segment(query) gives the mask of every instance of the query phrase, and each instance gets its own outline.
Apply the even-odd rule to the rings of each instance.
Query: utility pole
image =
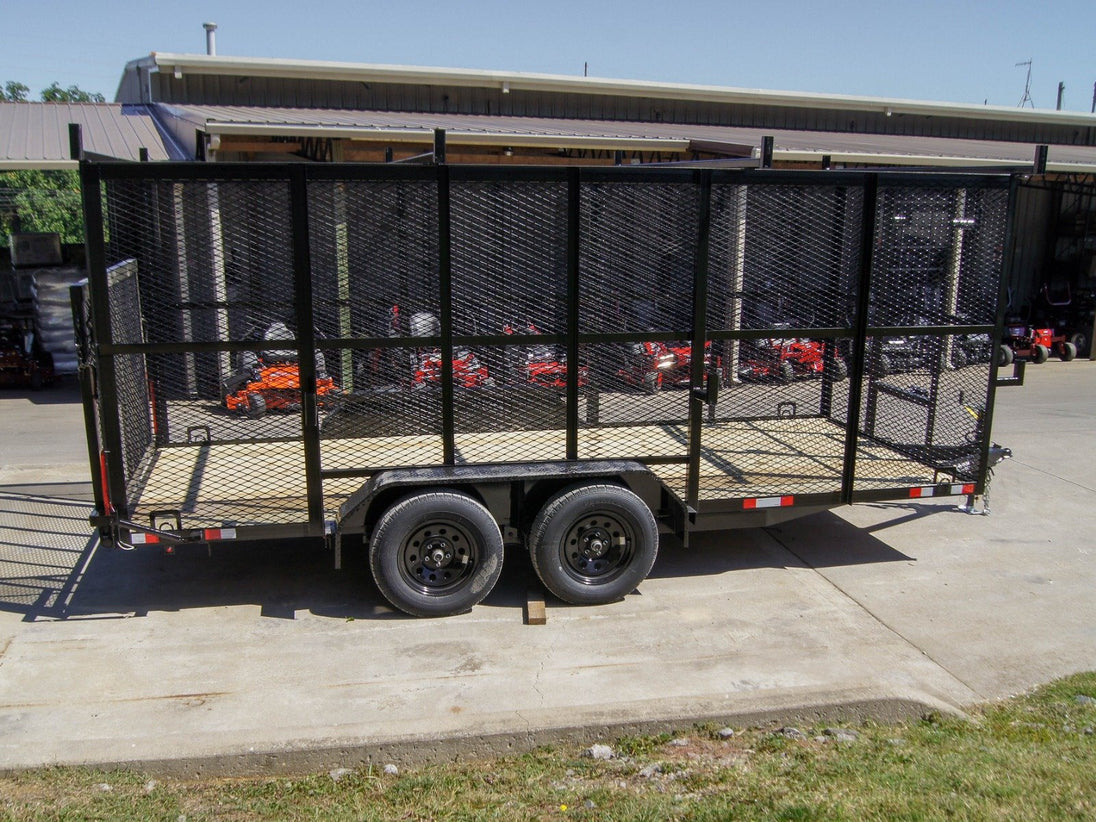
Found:
[[[1064,82],[1059,82],[1058,86],[1057,99],[1056,110],[1061,110],[1062,106],[1063,98],[1065,87]]]
[[[1096,83],[1094,83],[1093,90],[1093,96],[1092,107],[1089,113],[1096,113]]]
[[[1030,95],[1031,75],[1032,60],[1029,57],[1029,60],[1016,63],[1016,67],[1027,66],[1027,73],[1024,93],[1019,103],[1018,107],[1023,108],[1026,102],[1034,109],[1034,105]]]

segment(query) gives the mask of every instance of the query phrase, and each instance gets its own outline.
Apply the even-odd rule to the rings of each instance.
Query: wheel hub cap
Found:
[[[439,593],[461,584],[468,578],[475,564],[474,543],[459,525],[448,523],[435,523],[418,528],[405,542],[402,551],[402,571],[406,578],[425,592]]]
[[[578,578],[590,581],[603,581],[616,575],[626,566],[631,556],[629,532],[617,518],[606,513],[596,513],[581,519],[572,526],[562,546],[564,562],[569,571]]]

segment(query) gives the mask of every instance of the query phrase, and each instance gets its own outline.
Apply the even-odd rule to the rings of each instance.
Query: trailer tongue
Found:
[[[566,603],[595,604],[619,599],[640,584],[656,561],[658,534],[762,525],[854,502],[980,496],[996,456],[990,441],[1012,181],[1003,176],[623,168],[590,169],[231,164],[129,164],[82,162],[90,282],[74,294],[98,532],[104,544],[124,547],[292,538],[341,548],[346,540],[364,540],[378,587],[396,608],[424,617],[461,612],[481,601],[497,581],[506,550],[527,549],[545,586]],[[766,340],[794,340],[813,355],[811,366],[791,375],[759,364]],[[634,353],[650,347],[669,353],[654,391]],[[240,362],[269,362],[293,376],[284,386],[260,369],[240,380]],[[906,340],[917,357],[888,358],[888,340]],[[279,327],[275,347],[254,330]]]

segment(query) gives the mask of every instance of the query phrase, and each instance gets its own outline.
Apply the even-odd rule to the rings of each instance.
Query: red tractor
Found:
[[[663,371],[662,376],[663,385],[669,385],[677,387],[688,387],[691,383],[691,368],[692,346],[689,341],[675,341],[664,344],[664,350],[674,358],[673,365]],[[709,339],[705,344],[704,353],[704,371],[707,372],[712,367],[712,343]],[[715,367],[720,370],[722,366],[721,358],[716,356],[715,361]]]
[[[739,378],[755,380],[768,379],[787,383],[798,377],[822,376],[825,366],[826,343],[806,338],[761,338],[745,347],[739,367]],[[834,379],[838,381],[845,379],[848,373],[845,361],[835,351],[834,358]]]
[[[625,387],[636,388],[648,393],[657,393],[667,382],[665,376],[676,366],[676,358],[662,342],[646,342],[626,344],[623,349],[614,376],[617,383]]]
[[[519,347],[518,361],[514,363],[521,377],[531,384],[554,388],[565,388],[567,384],[567,368],[566,355],[556,345],[534,342]],[[509,335],[543,334],[532,322],[507,324],[503,328],[503,333]],[[578,387],[586,387],[589,379],[589,368],[580,362],[578,373]]]
[[[454,385],[463,388],[490,386],[495,384],[487,369],[470,349],[461,347],[453,350],[452,368]],[[412,388],[420,388],[431,385],[441,385],[442,358],[440,349],[433,347],[416,348],[412,356],[412,373],[411,384]],[[415,312],[409,319],[409,334],[414,337],[431,337],[440,335],[440,324],[436,316],[427,312]],[[394,316],[398,317],[398,307],[394,307]]]
[[[249,418],[258,419],[268,411],[299,411],[301,406],[300,373],[296,350],[272,349],[259,352],[241,352],[239,369],[222,382],[222,396],[225,407],[230,411],[244,414]],[[322,353],[316,352],[316,392],[321,406],[330,395],[339,394],[339,388],[326,373]],[[264,334],[264,340],[273,341],[293,339],[284,323],[273,323]]]
[[[1073,360],[1077,354],[1077,347],[1067,338],[1064,328],[1045,327],[1037,328],[1031,326],[1015,315],[1007,319],[1003,342],[1010,349],[1014,359],[1028,361],[1038,364],[1044,363],[1052,352],[1065,362]]]

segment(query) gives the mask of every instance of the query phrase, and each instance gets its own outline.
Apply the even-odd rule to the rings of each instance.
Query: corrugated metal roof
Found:
[[[904,114],[954,117],[1024,123],[1037,122],[1096,127],[1096,115],[1078,112],[914,100],[645,81],[518,72],[340,62],[153,52],[149,57],[129,62],[126,70],[145,69],[182,75],[189,74],[386,83],[499,89],[507,93],[522,90],[720,103],[725,104],[770,104],[792,108],[824,108],[836,110],[886,112],[887,116]]]
[[[242,134],[296,136],[324,136],[396,142],[429,142],[433,129],[444,128],[452,145],[521,144],[523,135],[532,138],[527,145],[550,146],[557,137],[560,147],[604,147],[617,141],[623,149],[641,142],[652,149],[662,142],[664,150],[681,150],[688,143],[759,147],[763,135],[774,135],[776,160],[817,161],[826,154],[837,164],[882,165],[1025,165],[1034,161],[1034,146],[1028,143],[907,136],[839,133],[642,122],[599,121],[457,114],[422,114],[381,111],[362,111],[233,106],[187,106],[162,106],[170,114],[212,134]],[[1049,148],[1048,171],[1096,172],[1096,147],[1054,145]]]
[[[139,148],[147,148],[151,160],[170,159],[162,139],[151,116],[143,108],[111,103],[40,103],[34,102],[8,103],[0,103],[0,169],[36,168],[41,169],[76,168],[69,151],[69,123],[81,125],[83,145],[86,152],[127,160],[139,160]]]

